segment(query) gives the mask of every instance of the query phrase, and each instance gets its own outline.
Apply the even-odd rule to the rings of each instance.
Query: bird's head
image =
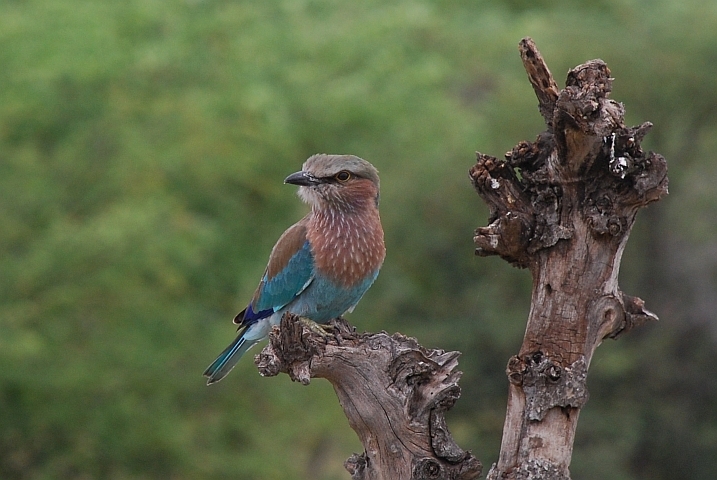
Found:
[[[305,202],[316,208],[328,207],[343,210],[352,210],[370,205],[378,206],[379,194],[379,179],[377,169],[367,161],[352,155],[338,155],[316,154],[307,159],[300,171],[290,175],[285,179],[285,183],[300,185],[299,195]]]

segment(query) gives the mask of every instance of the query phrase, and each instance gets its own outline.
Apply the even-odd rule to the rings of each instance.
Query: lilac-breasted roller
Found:
[[[385,257],[384,237],[378,210],[379,196],[379,172],[368,162],[356,156],[318,154],[310,157],[303,165],[302,170],[286,177],[285,182],[299,186],[298,196],[311,207],[311,211],[283,233],[273,248],[264,274],[248,306],[233,319],[238,326],[238,336],[204,372],[209,384],[215,383],[227,375],[246,351],[269,334],[271,327],[279,323],[283,314],[289,312],[318,323],[325,323],[352,310],[375,280]]]

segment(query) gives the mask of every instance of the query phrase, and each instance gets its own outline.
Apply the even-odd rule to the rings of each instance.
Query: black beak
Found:
[[[302,186],[313,186],[318,185],[321,181],[309,173],[304,171],[299,171],[288,176],[284,181],[285,184],[292,184]]]

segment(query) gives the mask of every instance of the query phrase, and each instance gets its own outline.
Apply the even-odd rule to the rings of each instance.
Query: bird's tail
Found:
[[[245,337],[246,329],[241,329],[240,333],[234,341],[218,356],[214,362],[208,366],[203,375],[208,377],[207,386],[217,382],[226,376],[234,367],[246,351],[256,344],[258,340],[249,340]]]

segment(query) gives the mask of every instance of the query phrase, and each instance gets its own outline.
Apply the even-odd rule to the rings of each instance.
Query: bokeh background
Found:
[[[625,103],[630,125],[650,120],[656,126],[643,145],[666,156],[670,170],[670,196],[640,213],[623,261],[620,284],[625,292],[642,297],[662,320],[599,347],[589,377],[591,400],[581,414],[571,471],[576,480],[717,479],[717,188],[717,3],[712,0],[474,0],[470,1],[212,0],[5,0],[0,3],[0,479],[348,479],[341,463],[361,447],[343,416],[329,384],[319,379],[306,388],[283,378],[261,379],[249,358],[221,383],[208,389],[200,373],[234,335],[231,319],[252,294],[277,235],[307,211],[283,179],[313,153],[354,153],[374,163],[382,174],[382,214],[389,253],[383,271],[350,320],[362,330],[402,331],[427,346],[462,351],[463,395],[448,419],[459,445],[472,450],[487,468],[498,456],[507,389],[504,366],[520,345],[530,302],[530,275],[498,259],[473,257],[472,229],[486,224],[488,212],[467,181],[475,150],[500,156],[520,140],[533,140],[544,126],[516,48],[523,36],[533,36],[561,86],[568,69],[595,57],[606,60],[615,78],[613,98]]]

